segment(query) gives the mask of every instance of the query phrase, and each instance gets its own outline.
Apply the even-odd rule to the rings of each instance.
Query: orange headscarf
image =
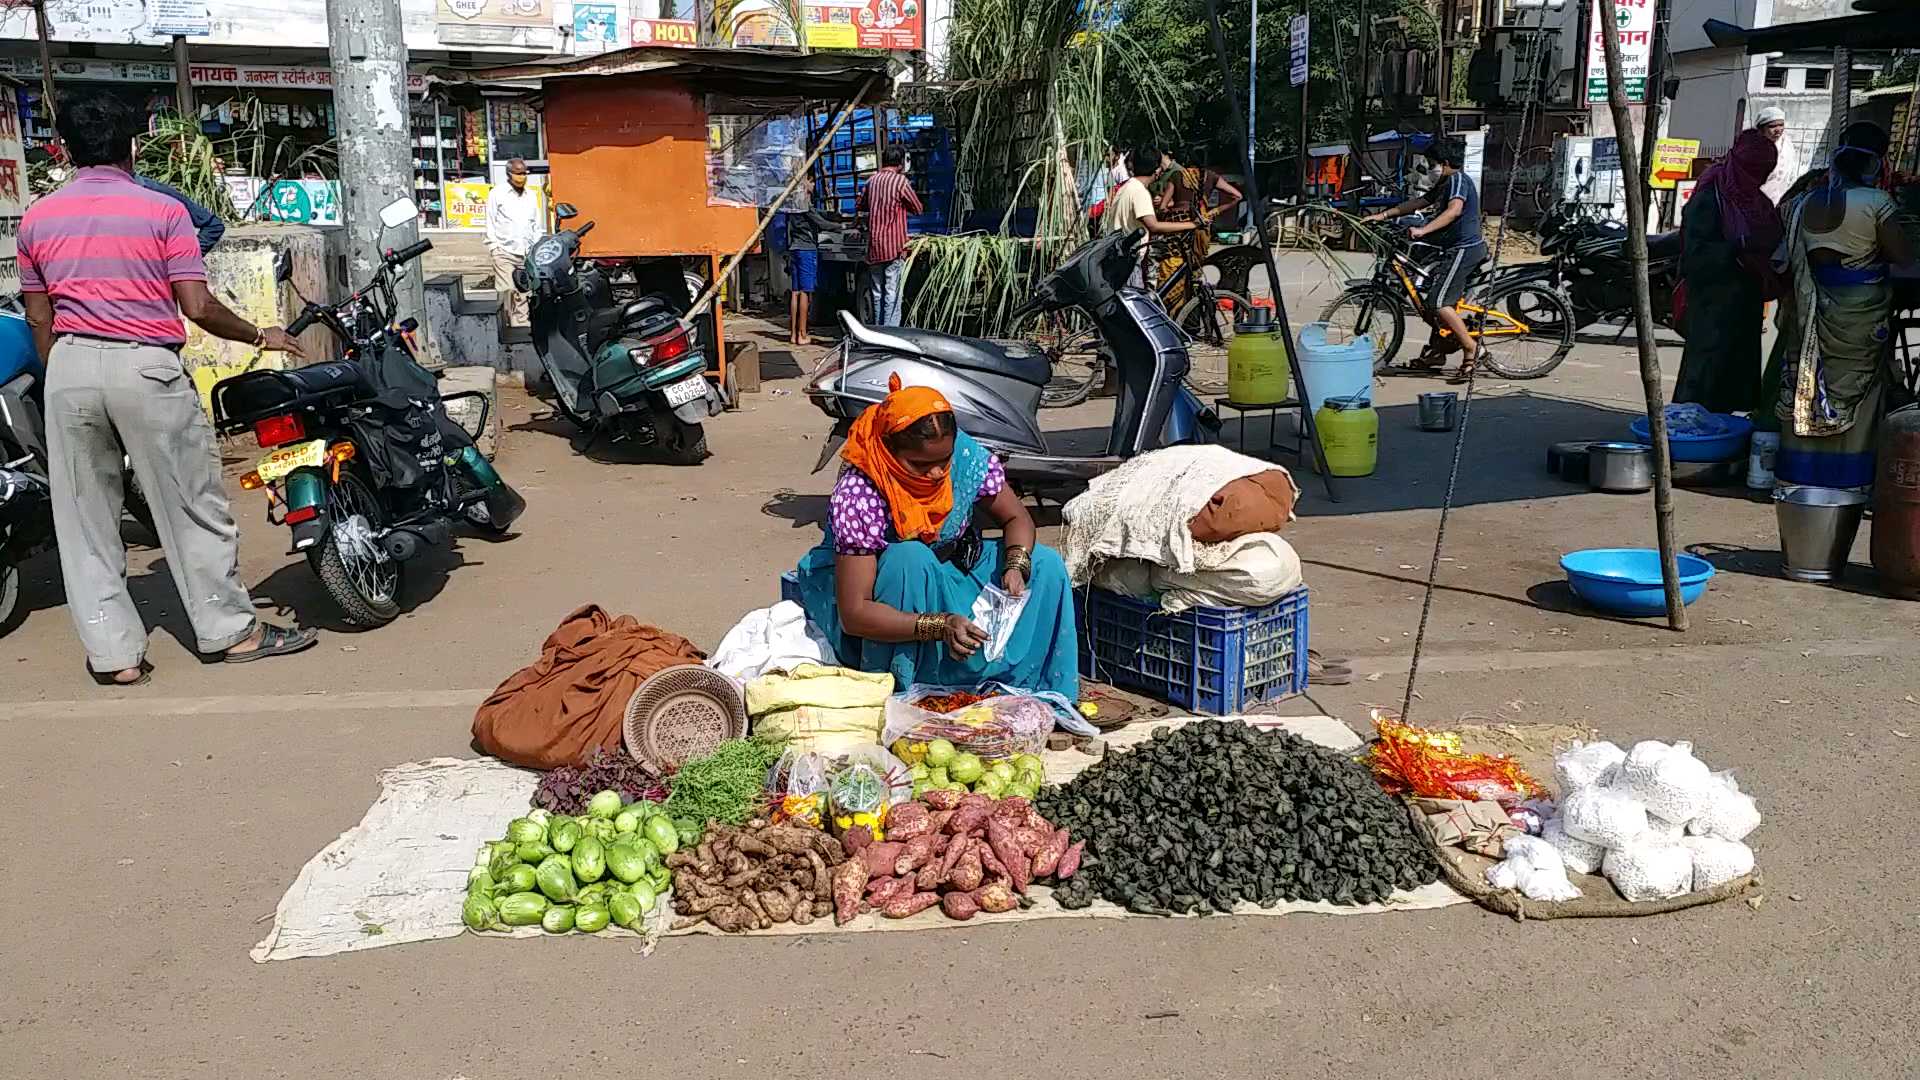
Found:
[[[936,478],[918,474],[896,456],[885,440],[929,416],[953,411],[941,392],[928,387],[902,387],[897,374],[889,380],[890,393],[882,402],[867,409],[852,425],[843,454],[844,460],[864,474],[887,501],[895,529],[901,538],[933,543],[954,504],[951,468]]]

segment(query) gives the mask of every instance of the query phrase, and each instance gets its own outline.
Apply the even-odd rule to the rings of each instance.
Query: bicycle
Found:
[[[1083,312],[1068,310],[1039,316],[1015,329],[1015,337],[1031,342],[1048,356],[1054,374],[1040,396],[1042,408],[1065,408],[1083,403],[1103,384],[1107,364],[1098,330]],[[1207,265],[1189,259],[1171,276],[1153,289],[1164,310],[1183,284],[1186,288],[1174,320],[1197,348],[1189,349],[1194,371],[1200,369],[1199,359],[1218,360],[1219,375],[1225,372],[1224,358],[1234,335],[1234,314],[1251,308],[1251,302],[1239,292],[1217,286],[1206,276]]]
[[[1558,366],[1571,349],[1576,325],[1569,302],[1547,283],[1537,280],[1512,281],[1489,276],[1483,268],[1472,280],[1457,307],[1469,329],[1482,344],[1479,362],[1499,377],[1516,380],[1541,378]],[[1429,269],[1418,256],[1440,254],[1440,247],[1416,241],[1401,231],[1390,233],[1377,253],[1371,278],[1355,281],[1322,311],[1320,320],[1357,336],[1368,335],[1376,342],[1375,373],[1388,373],[1405,338],[1409,310],[1418,314],[1440,341],[1449,335],[1426,309],[1421,290]],[[1488,348],[1497,338],[1503,345]]]

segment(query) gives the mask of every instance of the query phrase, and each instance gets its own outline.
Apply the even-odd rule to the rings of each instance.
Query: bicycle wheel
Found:
[[[1105,362],[1099,331],[1087,315],[1076,308],[1037,314],[1016,327],[1014,336],[1032,343],[1048,356],[1052,372],[1049,383],[1041,389],[1041,408],[1065,408],[1083,403],[1104,380]]]
[[[1340,294],[1321,312],[1320,321],[1353,336],[1368,335],[1374,343],[1374,369],[1376,373],[1386,371],[1402,345],[1406,334],[1407,310],[1400,297],[1389,290],[1373,285],[1360,285]]]
[[[1485,368],[1504,378],[1516,380],[1537,379],[1553,371],[1565,358],[1573,345],[1575,318],[1567,301],[1549,287],[1535,282],[1500,289],[1477,303],[1497,316],[1491,319],[1479,312],[1469,312],[1468,327],[1480,338],[1483,348],[1481,355]],[[1541,321],[1497,317],[1517,304],[1523,310],[1536,313]],[[1518,293],[1532,293],[1523,298]]]
[[[1514,165],[1517,174],[1514,180],[1514,201],[1513,212],[1518,216],[1530,216],[1536,219],[1544,215],[1553,202],[1553,186],[1551,180],[1552,148],[1547,146],[1531,146],[1522,151]]]

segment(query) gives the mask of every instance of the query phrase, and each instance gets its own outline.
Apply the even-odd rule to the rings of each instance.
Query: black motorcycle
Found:
[[[367,629],[386,624],[399,614],[404,565],[423,551],[450,542],[452,525],[462,521],[490,535],[504,535],[526,506],[523,498],[501,479],[460,424],[449,417],[443,403],[470,397],[481,399],[480,429],[487,421],[485,395],[477,392],[440,396],[435,376],[418,363],[413,340],[417,320],[395,321],[394,281],[401,267],[433,247],[425,240],[386,254],[370,283],[335,305],[308,303],[288,331],[296,336],[317,323],[347,343],[346,358],[290,370],[251,371],[218,382],[211,391],[215,427],[224,436],[251,430],[267,454],[240,481],[244,489],[266,491],[269,521],[292,528],[292,552],[303,554],[350,624]],[[284,255],[277,270],[282,281],[291,274]]]
[[[1560,201],[1542,219],[1536,229],[1544,261],[1511,265],[1496,272],[1492,279],[1504,287],[1512,283],[1546,281],[1569,302],[1577,329],[1602,321],[1622,320],[1621,336],[1631,326],[1634,308],[1633,267],[1627,248],[1626,226],[1603,215],[1600,204],[1582,200],[1592,181],[1587,180],[1572,199]],[[1672,313],[1672,295],[1680,279],[1680,232],[1676,230],[1648,236],[1648,283],[1655,324],[1677,330]]]
[[[554,393],[558,411],[585,434],[587,446],[604,432],[615,442],[658,448],[672,464],[694,465],[709,456],[703,422],[725,408],[721,393],[706,376],[707,354],[683,320],[687,304],[658,287],[631,301],[619,301],[605,269],[595,260],[578,258],[580,241],[594,226],[592,221],[577,229],[565,229],[537,240],[515,277],[515,286],[531,295],[532,340]],[[563,223],[578,215],[570,204],[559,203],[554,212]],[[685,285],[677,270],[667,283],[678,289]]]

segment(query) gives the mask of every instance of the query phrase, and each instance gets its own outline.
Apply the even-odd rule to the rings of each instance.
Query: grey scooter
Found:
[[[1120,386],[1106,448],[1099,454],[1054,453],[1037,423],[1041,393],[1051,374],[1047,357],[1029,344],[987,341],[910,328],[869,328],[842,311],[848,337],[813,374],[804,392],[836,425],[815,467],[818,472],[840,447],[854,418],[887,395],[890,376],[898,374],[903,384],[937,388],[953,406],[960,427],[1003,458],[1009,478],[1029,491],[1080,486],[1132,457],[1167,445],[1211,440],[1219,422],[1184,383],[1189,367],[1187,340],[1152,293],[1126,285],[1146,234],[1137,231],[1090,241],[1036,286],[1034,296],[1013,315],[1015,323],[1031,313],[1077,307],[1088,313],[1100,331],[1103,352],[1118,371]]]

